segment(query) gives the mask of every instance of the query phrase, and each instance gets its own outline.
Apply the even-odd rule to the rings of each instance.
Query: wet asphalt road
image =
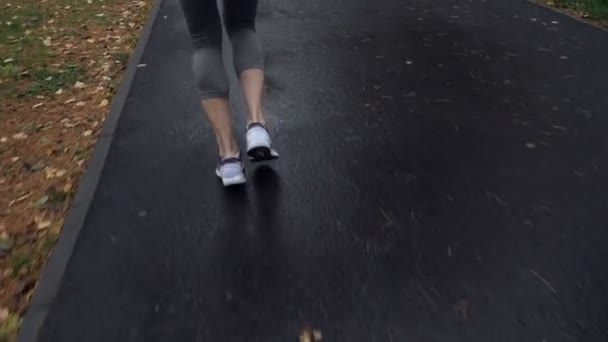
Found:
[[[226,192],[214,177],[215,150],[211,133],[199,108],[189,69],[190,44],[177,0],[164,1],[138,72],[110,152],[95,199],[40,340],[45,342],[172,341],[255,342],[296,341],[301,328],[307,325],[323,330],[323,341],[430,341],[603,342],[608,340],[608,126],[608,34],[523,1],[335,0],[330,1],[262,0],[258,25],[267,52],[268,80],[266,108],[281,160],[268,167],[250,167],[248,188]],[[244,131],[243,101],[237,95],[234,104],[240,134]]]

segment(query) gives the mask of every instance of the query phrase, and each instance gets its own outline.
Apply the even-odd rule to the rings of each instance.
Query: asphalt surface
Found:
[[[267,52],[268,82],[266,109],[281,160],[268,166],[248,167],[249,186],[232,192],[222,188],[213,173],[216,158],[214,140],[199,107],[190,72],[190,44],[177,0],[164,1],[121,119],[96,194],[62,284],[39,339],[46,342],[171,341],[296,341],[303,326],[321,329],[324,341],[494,341],[599,341],[608,339],[608,33],[523,1],[338,0],[332,1],[262,0],[258,25]],[[234,106],[241,135],[244,120],[242,99],[236,96]]]

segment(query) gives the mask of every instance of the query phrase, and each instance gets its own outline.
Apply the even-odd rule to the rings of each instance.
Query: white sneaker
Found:
[[[265,126],[260,123],[250,123],[247,128],[246,138],[247,142],[247,155],[252,162],[264,161],[278,159],[280,155],[273,149],[272,149],[270,136]]]
[[[216,175],[221,179],[224,186],[228,186],[242,184],[246,182],[246,178],[242,162],[240,157],[230,157],[228,158],[220,158],[219,162],[216,168]]]

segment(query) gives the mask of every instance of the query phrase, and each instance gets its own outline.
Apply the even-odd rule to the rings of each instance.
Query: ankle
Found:
[[[259,123],[263,125],[267,124],[266,123],[265,121],[263,112],[260,110],[261,111],[251,112],[248,120],[248,122],[247,120],[248,125],[254,123]]]
[[[240,155],[240,151],[236,144],[233,144],[233,145],[219,149],[219,154],[220,158],[224,159],[225,158],[239,157]]]

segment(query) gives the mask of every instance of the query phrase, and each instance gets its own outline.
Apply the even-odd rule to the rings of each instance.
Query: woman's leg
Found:
[[[256,32],[255,25],[257,10],[257,0],[224,0],[225,8],[225,23],[232,45],[235,70],[240,80],[248,106],[247,153],[251,160],[258,161],[278,158],[278,153],[272,149],[270,136],[265,126],[265,121],[262,104],[264,77],[264,61],[261,44]]]
[[[196,83],[200,93],[202,105],[214,130],[218,146],[220,158],[237,157],[239,152],[234,136],[228,99],[229,83],[225,70],[222,58],[222,28],[216,0],[181,0],[182,7],[192,39],[194,51],[192,59],[192,66]]]
[[[216,0],[181,0],[182,7],[192,39],[194,51],[192,59],[192,66],[196,83],[200,93],[203,108],[207,115],[215,133],[220,157],[220,161],[216,169],[216,174],[222,181],[225,186],[245,183],[246,179],[233,131],[228,99],[229,83],[224,66],[222,56],[222,27]]]
[[[225,25],[231,41],[233,49],[235,71],[239,77],[249,109],[248,118],[248,123],[265,123],[264,115],[262,109],[262,101],[264,78],[264,60],[261,43],[255,29],[255,22],[257,11],[257,0],[225,0]]]

